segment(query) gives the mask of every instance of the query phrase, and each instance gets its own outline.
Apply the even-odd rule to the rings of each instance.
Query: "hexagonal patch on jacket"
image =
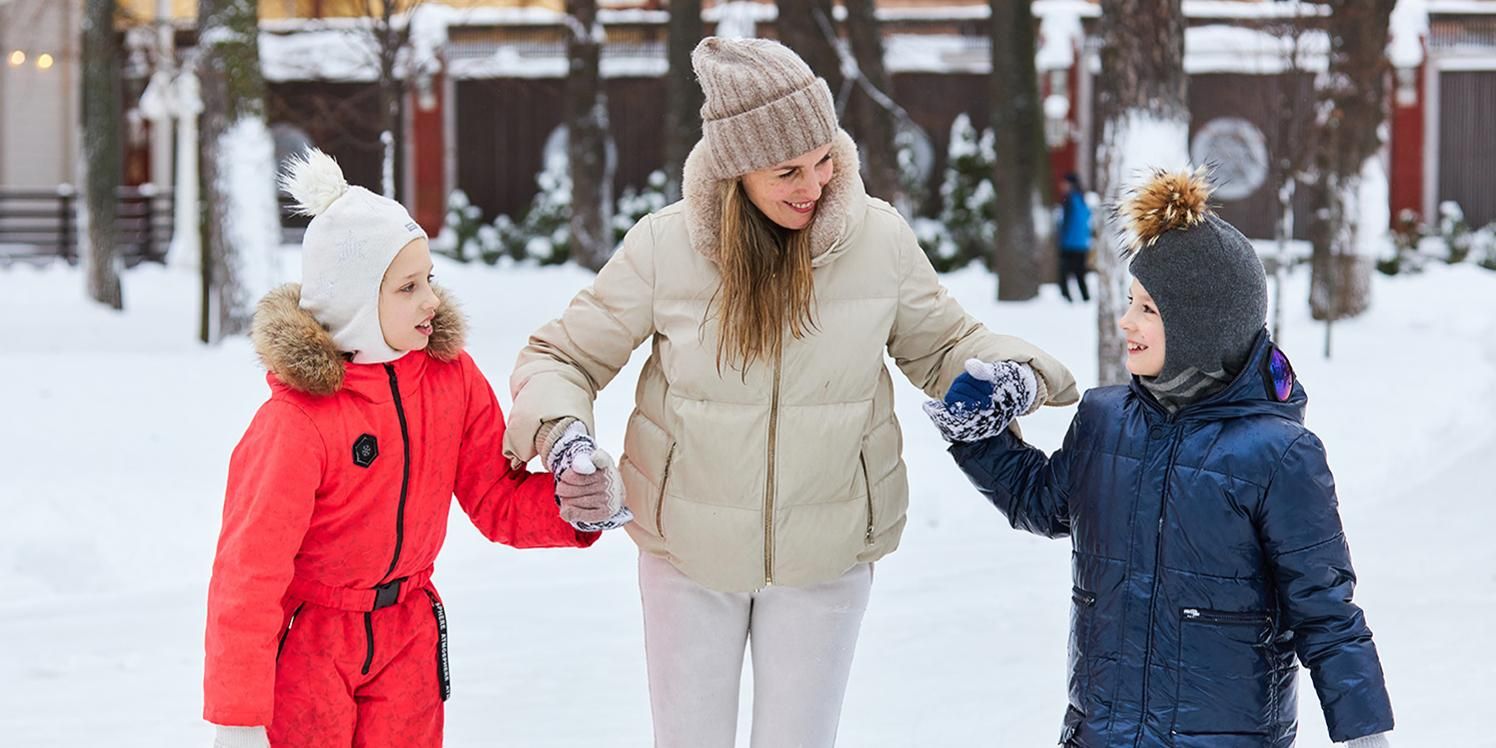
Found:
[[[360,435],[353,445],[353,460],[356,465],[367,469],[377,457],[379,453],[376,437],[368,433]]]

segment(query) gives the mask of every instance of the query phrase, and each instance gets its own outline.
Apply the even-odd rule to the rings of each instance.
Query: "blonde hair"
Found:
[[[717,306],[720,329],[716,359],[719,373],[724,361],[741,366],[744,376],[749,365],[759,357],[777,358],[781,352],[785,329],[798,340],[816,329],[813,306],[814,298],[810,230],[787,230],[772,222],[751,201],[740,178],[722,182],[719,188],[722,220],[718,244],[718,263],[722,281],[711,302]]]

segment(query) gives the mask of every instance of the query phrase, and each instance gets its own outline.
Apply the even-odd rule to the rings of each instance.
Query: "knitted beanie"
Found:
[[[705,94],[702,109],[703,139],[710,157],[710,176],[716,179],[728,179],[781,163],[831,143],[839,129],[831,92],[824,79],[817,78],[807,64],[789,48],[773,40],[706,37],[692,52],[692,66]]]
[[[311,149],[303,156],[294,158],[280,179],[281,187],[297,201],[297,212],[312,217],[302,241],[302,280],[300,306],[328,330],[338,350],[352,354],[353,363],[382,363],[400,358],[404,352],[391,349],[386,342],[379,322],[378,305],[381,285],[386,270],[399,251],[412,241],[428,236],[401,205],[361,187],[348,185],[337,162],[319,149]]]
[[[1159,375],[1139,379],[1170,412],[1224,389],[1247,363],[1256,336],[1264,327],[1267,309],[1265,270],[1251,243],[1235,228],[1214,214],[1208,204],[1211,188],[1203,170],[1173,173],[1157,171],[1130,195],[1120,208],[1133,238],[1129,271],[1155,301],[1164,326],[1165,360]]]

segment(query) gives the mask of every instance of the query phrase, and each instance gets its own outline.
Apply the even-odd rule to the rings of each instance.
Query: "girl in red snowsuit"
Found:
[[[425,235],[398,204],[346,183],[333,160],[315,150],[286,177],[288,188],[314,216],[303,244],[303,284],[281,287],[259,303],[251,333],[272,389],[231,458],[222,527],[208,595],[204,718],[218,726],[216,746],[440,746],[447,690],[445,616],[431,578],[433,562],[443,543],[452,495],[485,537],[514,547],[586,547],[598,536],[575,529],[559,516],[552,477],[511,468],[501,452],[505,421],[489,384],[464,349],[462,316],[428,283],[431,263]]]

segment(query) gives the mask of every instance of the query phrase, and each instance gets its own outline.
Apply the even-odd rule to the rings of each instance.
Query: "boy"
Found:
[[[1322,443],[1302,423],[1307,396],[1264,328],[1267,294],[1263,269],[1249,241],[1208,209],[1209,186],[1199,173],[1157,173],[1122,206],[1133,236],[1131,305],[1118,323],[1126,335],[1131,385],[1087,391],[1060,450],[1048,457],[1004,428],[1012,414],[1024,412],[1030,374],[1016,364],[971,362],[942,401],[925,405],[965,474],[1015,527],[1049,537],[1071,537],[1074,551],[1068,706],[1059,742],[1074,747],[1289,748],[1296,738],[1296,657],[1310,669],[1332,740],[1360,748],[1385,747],[1394,722],[1380,662],[1361,610],[1351,602],[1355,578]]]

